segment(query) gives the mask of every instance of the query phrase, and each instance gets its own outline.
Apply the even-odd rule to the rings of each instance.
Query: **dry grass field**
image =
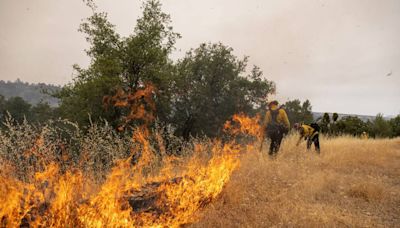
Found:
[[[296,136],[292,135],[285,139],[279,155],[276,160],[271,160],[266,156],[249,152],[243,156],[241,166],[233,175],[230,181],[218,199],[201,212],[201,219],[191,227],[342,227],[400,227],[400,139],[371,139],[365,140],[349,137],[342,137],[329,139],[325,138],[321,139],[322,154],[318,155],[313,151],[306,151],[304,141],[299,147],[295,147]]]
[[[400,227],[400,139],[360,139],[351,137],[321,138],[322,153],[318,155],[314,150],[306,151],[305,141],[296,148],[297,135],[291,135],[286,138],[276,159],[271,160],[267,154],[267,143],[261,154],[251,143],[254,137],[236,137],[235,124],[227,125],[232,137],[228,140],[193,139],[192,144],[184,144],[171,136],[171,140],[182,144],[180,156],[167,155],[159,130],[155,129],[153,138],[144,134],[148,131],[137,129],[132,136],[128,134],[122,137],[116,134],[108,125],[100,126],[95,125],[84,134],[68,122],[59,122],[63,128],[50,127],[36,128],[28,124],[10,126],[8,131],[0,131],[0,191],[0,227],[179,227],[183,225],[189,227]],[[242,134],[257,135],[257,120],[243,116],[239,118]],[[69,142],[57,138],[60,132],[69,136]],[[140,159],[131,160],[137,151],[141,152]]]

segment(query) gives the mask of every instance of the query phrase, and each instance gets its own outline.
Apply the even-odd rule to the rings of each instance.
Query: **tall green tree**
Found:
[[[275,84],[262,77],[262,73],[258,67],[253,67],[250,75],[246,75],[247,58],[239,59],[232,53],[233,49],[220,43],[215,44],[202,44],[196,49],[189,51],[185,57],[177,64],[178,75],[175,87],[176,93],[174,96],[174,122],[178,123],[178,131],[185,137],[204,134],[210,136],[215,136],[223,125],[223,123],[235,113],[244,112],[249,114],[253,114],[261,108],[266,106],[266,100],[267,96],[275,91]]]
[[[331,134],[336,135],[338,134],[338,130],[339,130],[337,126],[337,123],[339,116],[336,112],[332,114],[332,122],[330,126],[330,130]]]
[[[307,100],[303,102],[301,111],[302,113],[302,117],[304,122],[309,124],[309,123],[313,122],[312,107],[310,102],[307,98]]]
[[[330,117],[328,113],[324,113],[322,119],[321,127],[321,131],[324,133],[330,133],[330,121],[331,123]]]
[[[55,117],[55,113],[54,108],[53,108],[47,103],[42,102],[36,105],[31,108],[32,121],[36,123],[44,123],[50,119],[54,118]]]
[[[20,97],[12,97],[5,101],[1,101],[4,103],[3,108],[1,108],[3,113],[2,112],[3,120],[7,115],[8,112],[14,120],[19,123],[23,122],[26,117],[27,121],[32,119],[31,109],[31,105],[24,100]]]
[[[330,122],[330,117],[328,113],[324,113],[323,116],[322,121],[327,124],[331,123]]]
[[[313,121],[312,108],[311,104],[309,100],[305,100],[302,104],[300,100],[296,99],[295,100],[291,100],[286,102],[284,106],[286,111],[288,115],[289,121],[292,123],[304,123],[309,124]]]
[[[113,25],[109,22],[105,13],[97,13],[92,1],[87,2],[94,12],[81,26],[79,30],[86,34],[90,47],[86,52],[91,59],[91,65],[85,70],[75,65],[76,75],[74,82],[64,87],[57,95],[61,100],[60,113],[82,125],[88,124],[88,114],[94,122],[102,117],[117,126],[122,116],[126,115],[129,109],[113,107],[103,108],[104,99],[116,94],[117,89],[122,89],[126,92],[134,93],[149,83],[155,86],[156,90],[152,95],[156,103],[156,117],[176,127],[177,133],[187,138],[191,135],[201,135],[216,136],[224,122],[235,113],[242,112],[253,114],[259,110],[265,108],[267,96],[275,91],[275,85],[263,77],[261,70],[257,67],[253,67],[250,73],[246,74],[247,58],[239,59],[233,54],[232,48],[220,44],[203,44],[198,48],[189,51],[185,57],[175,63],[169,57],[176,41],[181,36],[173,31],[169,15],[162,12],[160,2],[156,0],[149,0],[144,3],[142,16],[138,20],[132,35],[125,38],[116,33]]]
[[[161,11],[161,3],[156,0],[147,0],[143,6],[143,16],[138,19],[132,35],[123,38],[115,31],[115,27],[108,21],[107,14],[97,12],[93,3],[89,1],[94,13],[81,25],[79,30],[85,34],[90,46],[86,53],[91,59],[91,63],[87,70],[75,65],[76,76],[73,82],[63,88],[56,96],[61,99],[60,111],[63,116],[84,125],[88,124],[88,114],[94,122],[100,118],[113,122],[123,116],[123,111],[113,107],[104,110],[103,101],[104,96],[113,96],[118,88],[122,88],[128,92],[134,92],[149,82],[153,83],[158,89],[158,93],[155,98],[158,105],[158,113],[160,118],[166,118],[171,110],[168,102],[171,95],[170,85],[173,69],[172,61],[169,59],[169,55],[174,48],[175,41],[179,36],[170,25],[170,17]]]
[[[382,114],[378,114],[375,118],[373,122],[372,130],[375,137],[391,137],[392,135],[392,129],[389,122],[384,119]]]
[[[399,137],[400,135],[400,114],[398,115],[394,118],[393,117],[390,121],[390,123],[392,130],[392,136],[395,137]]]
[[[339,116],[336,112],[334,114],[333,112],[332,118],[333,122],[336,122],[338,120]]]
[[[295,100],[291,100],[286,102],[284,106],[288,116],[290,122],[293,123],[299,123],[304,122],[303,118],[302,117],[302,108],[300,100],[296,99]]]

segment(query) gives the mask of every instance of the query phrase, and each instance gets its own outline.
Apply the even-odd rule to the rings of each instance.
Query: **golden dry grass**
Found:
[[[324,138],[321,141],[322,154],[318,155],[313,151],[306,151],[304,141],[299,147],[295,147],[296,135],[286,137],[277,160],[271,160],[267,157],[256,153],[247,153],[242,158],[241,168],[235,172],[230,181],[218,199],[201,212],[200,219],[193,227],[338,227],[400,227],[400,139],[371,139],[365,140],[349,137],[342,137],[330,139]]]

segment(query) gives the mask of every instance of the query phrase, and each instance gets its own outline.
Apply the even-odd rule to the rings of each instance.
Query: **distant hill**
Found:
[[[373,121],[374,120],[376,116],[366,115],[348,114],[338,113],[339,119],[350,116],[355,116],[361,119],[362,121],[367,122],[369,119],[369,121]],[[322,112],[313,112],[313,116],[314,120],[318,120],[318,119],[322,118],[322,117],[324,113]],[[388,120],[392,118],[394,116],[385,116],[384,119]],[[332,118],[333,113],[329,113],[328,111],[329,116]]]
[[[59,104],[57,99],[46,94],[42,92],[45,91],[54,92],[61,89],[61,87],[54,85],[42,83],[37,84],[33,83],[22,82],[22,81],[18,79],[13,82],[0,80],[0,95],[4,96],[7,99],[11,97],[21,97],[27,102],[33,105],[35,105],[41,102],[46,102],[50,104],[50,106],[55,107]],[[369,120],[372,121],[375,119],[375,116],[365,115],[350,114],[346,114],[338,113],[340,119],[344,117],[351,116],[356,116],[365,122]],[[313,112],[313,119],[317,120],[323,116],[324,112]],[[386,116],[385,119],[393,118],[393,116]],[[328,113],[331,118],[333,113]]]
[[[45,102],[49,103],[49,105],[53,107],[58,106],[58,99],[52,97],[48,95],[43,93],[43,91],[47,91],[51,92],[54,91],[58,91],[62,87],[53,85],[41,83],[36,84],[32,84],[20,81],[18,78],[17,80],[13,82],[0,80],[0,95],[4,96],[7,99],[11,97],[16,97],[18,96],[22,98],[27,102],[33,105],[35,105],[41,102]]]

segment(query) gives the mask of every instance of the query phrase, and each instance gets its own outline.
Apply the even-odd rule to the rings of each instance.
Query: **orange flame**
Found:
[[[103,99],[106,109],[109,105],[120,108],[125,107],[129,108],[129,114],[124,118],[125,124],[133,120],[140,120],[144,121],[144,124],[147,125],[155,120],[154,112],[156,108],[154,103],[153,96],[156,92],[155,87],[151,84],[147,84],[144,88],[139,90],[132,94],[121,89],[118,89],[116,95],[111,97],[106,95]],[[120,131],[124,129],[124,126],[120,126]]]
[[[242,113],[238,114],[236,114],[232,117],[232,121],[227,121],[224,126],[224,130],[229,133],[233,135],[243,134],[256,137],[259,139],[261,138],[263,133],[263,129],[261,125],[259,124],[260,120],[260,115],[256,115],[254,118],[249,117]]]
[[[169,157],[164,154],[158,155],[150,142],[151,133],[143,126],[135,128],[132,138],[136,145],[131,148],[131,156],[123,160],[118,161],[112,169],[104,182],[93,182],[90,174],[79,168],[70,168],[64,171],[60,168],[60,164],[55,161],[45,163],[41,171],[32,171],[32,178],[25,181],[19,180],[8,172],[0,171],[0,203],[0,213],[1,227],[31,226],[36,227],[160,227],[170,226],[174,227],[189,223],[195,222],[197,218],[197,212],[218,197],[234,171],[240,165],[240,152],[248,149],[245,145],[241,145],[233,139],[227,143],[217,139],[195,143],[191,152],[192,156]],[[154,116],[145,112],[147,104],[154,110],[153,101],[149,98],[154,90],[146,88],[133,95],[126,94],[121,92],[111,99],[116,106],[130,104],[130,114],[128,118],[142,118],[148,121],[153,120]],[[244,134],[259,137],[261,130],[258,124],[260,117],[250,118],[241,114],[233,117],[232,121],[225,123],[225,131],[233,135]],[[46,139],[42,137],[35,144],[31,151],[37,151],[46,144]],[[0,163],[0,170],[10,170],[12,166],[18,165],[9,161]],[[81,165],[85,159],[86,153],[81,152]],[[140,102],[136,99],[144,99],[146,104]]]

